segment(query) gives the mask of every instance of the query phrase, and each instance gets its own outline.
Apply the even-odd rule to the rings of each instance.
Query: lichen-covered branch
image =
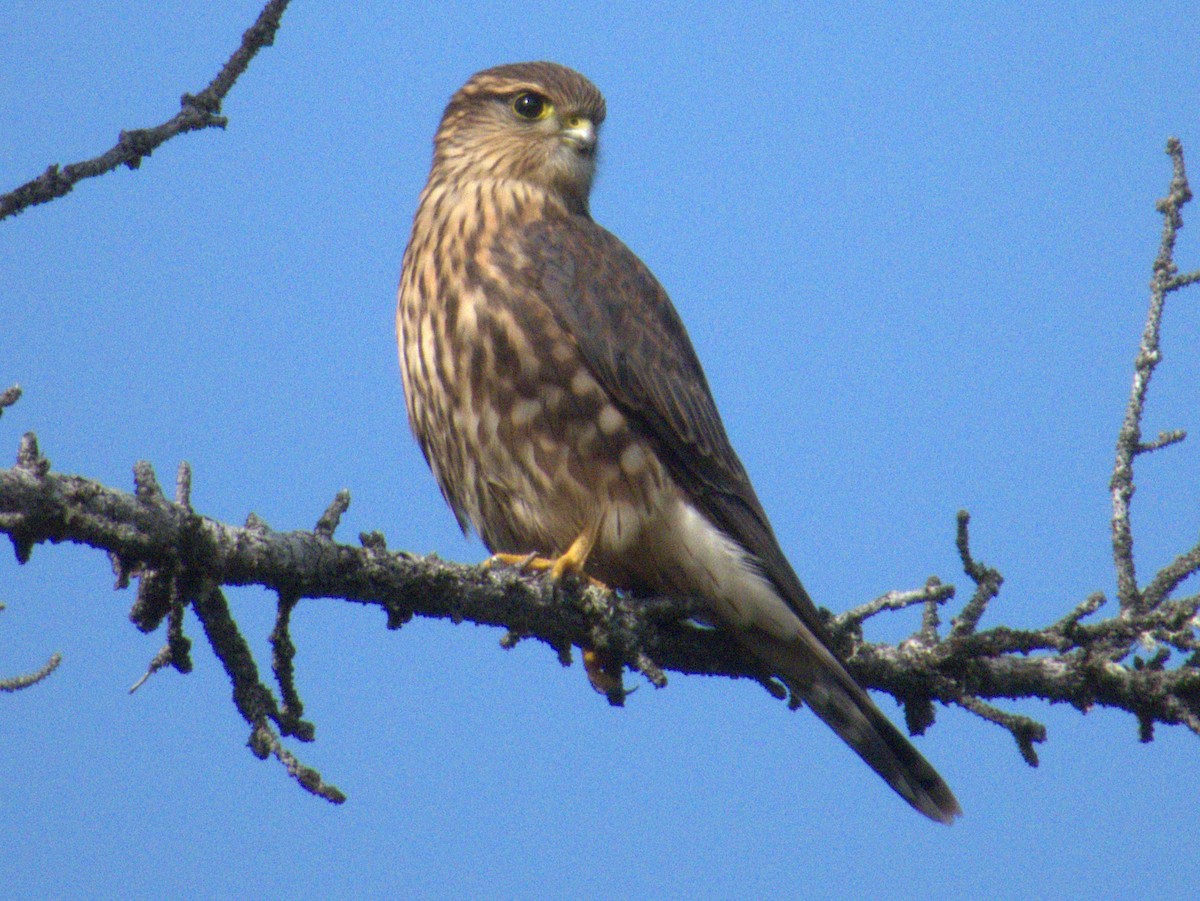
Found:
[[[1154,261],[1149,309],[1137,357],[1131,392],[1117,441],[1116,458],[1110,486],[1112,497],[1112,533],[1113,553],[1117,576],[1118,598],[1122,612],[1135,611],[1144,603],[1136,582],[1130,504],[1134,493],[1133,462],[1138,455],[1160,449],[1183,440],[1185,433],[1181,431],[1165,433],[1156,441],[1143,444],[1141,426],[1146,397],[1152,376],[1161,359],[1160,342],[1161,323],[1167,295],[1191,283],[1199,273],[1180,277],[1174,259],[1176,236],[1183,223],[1180,209],[1193,198],[1186,175],[1182,146],[1176,138],[1168,140],[1167,153],[1172,158],[1173,172],[1167,196],[1156,203],[1156,209],[1163,215],[1163,228],[1159,251]]]
[[[764,680],[766,673],[721,631],[694,627],[689,619],[701,611],[685,600],[617,597],[581,583],[557,587],[507,568],[468,566],[388,551],[376,535],[362,535],[361,546],[338,544],[324,530],[275,532],[255,517],[242,527],[218,523],[151,489],[148,466],[135,467],[139,491],[125,493],[82,478],[49,472],[31,437],[25,437],[23,465],[0,471],[0,528],[22,549],[48,542],[73,541],[108,550],[117,563],[120,585],[131,573],[143,583],[168,580],[175,587],[164,603],[169,617],[179,599],[188,599],[233,683],[235,704],[252,728],[252,745],[260,755],[275,753],[307,788],[336,799],[336,791],[285,753],[271,724],[287,735],[310,741],[313,727],[298,719],[302,710],[291,664],[294,650],[286,630],[291,609],[304,598],[332,596],[381,608],[393,629],[415,615],[504,627],[508,645],[516,638],[541,639],[569,661],[571,645],[595,644],[602,634],[606,651],[631,668],[650,674],[670,671]],[[1078,623],[1098,603],[1092,598],[1044,630],[994,628],[927,642],[919,634],[897,646],[868,643],[861,636],[862,609],[829,621],[857,679],[915,708],[937,702],[961,706],[1013,730],[1027,759],[1035,760],[1030,743],[1045,737],[1038,725],[984,704],[983,699],[1030,697],[1067,702],[1083,710],[1095,704],[1128,710],[1141,722],[1184,723],[1196,729],[1200,674],[1190,667],[1171,670],[1113,663],[1111,648],[1134,643],[1143,632],[1182,627],[1150,614],[1138,621]],[[265,586],[280,595],[280,614],[271,637],[283,706],[261,681],[246,642],[231,619],[218,585]],[[878,613],[906,603],[945,603],[954,589],[936,582],[913,592],[886,597],[870,606]],[[160,610],[144,603],[141,590],[131,615],[140,627],[163,620]],[[1030,651],[1056,651],[1052,656],[1030,656]]]
[[[220,114],[224,98],[259,50],[271,45],[289,0],[271,0],[264,7],[254,23],[243,35],[241,44],[209,84],[200,93],[182,95],[180,111],[171,118],[154,127],[121,131],[116,145],[97,157],[65,166],[51,165],[43,174],[0,197],[0,221],[29,207],[56,199],[69,193],[79,181],[109,172],[122,165],[134,170],[161,144],[182,133],[215,127],[224,128],[228,120]]]

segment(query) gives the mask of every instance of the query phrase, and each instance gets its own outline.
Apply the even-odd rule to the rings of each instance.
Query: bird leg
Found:
[[[585,576],[584,567],[587,559],[595,543],[599,530],[598,526],[586,529],[580,534],[566,551],[553,564],[550,570],[551,580],[558,581],[568,572],[580,576]],[[595,584],[601,584],[594,580],[590,580]]]
[[[487,561],[488,565],[502,563],[523,570],[539,572],[547,571],[552,582],[557,583],[568,573],[585,579],[594,586],[608,591],[608,586],[584,572],[584,567],[597,538],[601,524],[597,522],[594,526],[584,529],[561,556],[553,559],[542,557],[534,553],[526,555],[505,553],[496,553]],[[597,692],[605,695],[613,706],[622,706],[626,692],[623,685],[621,664],[610,655],[589,647],[582,647],[582,654],[584,666],[590,683]]]

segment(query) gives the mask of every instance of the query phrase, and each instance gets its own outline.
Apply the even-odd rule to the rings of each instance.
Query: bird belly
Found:
[[[587,529],[597,529],[596,561],[616,561],[638,541],[647,524],[657,520],[668,480],[661,463],[585,367],[573,340],[560,329],[549,313],[535,306],[517,309],[491,302],[482,290],[424,292],[418,278],[403,283],[398,318],[409,421],[446,498],[463,524],[472,526],[492,552],[560,555]],[[619,566],[602,566],[613,585],[622,585]]]
[[[552,377],[535,394],[521,393],[512,402],[504,397],[479,397],[472,409],[463,411],[462,450],[479,461],[479,473],[465,500],[471,520],[489,548],[496,552],[530,553],[553,557],[565,552],[582,533],[595,532],[596,539],[586,572],[617,587],[632,587],[620,563],[644,537],[644,531],[659,519],[668,480],[659,461],[606,400],[590,377],[577,371],[565,384]]]

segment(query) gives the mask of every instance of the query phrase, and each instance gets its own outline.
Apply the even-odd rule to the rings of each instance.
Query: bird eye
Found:
[[[512,106],[515,113],[522,118],[532,121],[544,119],[551,113],[552,105],[547,98],[535,92],[527,91],[517,95],[513,101]]]

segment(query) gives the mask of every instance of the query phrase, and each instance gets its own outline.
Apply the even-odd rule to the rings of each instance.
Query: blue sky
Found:
[[[0,223],[0,387],[20,381],[27,396],[0,420],[0,446],[34,429],[55,468],[129,489],[133,462],[148,458],[166,484],[180,459],[193,464],[196,509],[238,523],[252,510],[277,529],[309,528],[340,487],[353,493],[340,538],[379,528],[393,547],[473,562],[484,550],[459,534],[406,427],[393,336],[394,289],[435,126],[448,96],[475,70],[502,62],[549,57],[587,73],[609,98],[593,212],[657,272],[687,323],[731,435],[796,568],[816,601],[837,611],[935,574],[966,589],[952,542],[955,511],[971,510],[975,552],[1008,578],[983,624],[1044,625],[1097,589],[1113,594],[1107,485],[1161,223],[1153,208],[1170,175],[1164,140],[1179,135],[1200,180],[1200,51],[1185,38],[1200,14],[1196,3],[1062,4],[711,4],[474,3],[298,3],[225,103],[230,128],[177,138],[141,165],[81,184],[71,196]],[[541,645],[501,651],[496,630],[417,621],[388,633],[381,613],[331,601],[305,601],[294,615],[299,683],[318,741],[297,750],[351,797],[338,809],[305,795],[275,765],[253,759],[218,663],[200,646],[193,675],[159,674],[131,698],[125,693],[163,641],[132,629],[103,553],[41,546],[25,568],[0,558],[0,676],[33,669],[57,649],[66,661],[44,685],[0,700],[0,817],[6,837],[0,882],[13,897],[139,897],[752,898],[1185,897],[1200,878],[1192,852],[1200,740],[1176,728],[1141,746],[1129,716],[1012,704],[1050,726],[1039,770],[1025,767],[1006,732],[950,710],[918,744],[956,790],[967,816],[948,830],[916,816],[810,715],[790,714],[755,685],[677,676],[615,711]],[[110,147],[121,129],[157,124],[214,75],[260,3],[45,3],[17,2],[0,9],[0,190]],[[1144,578],[1195,539],[1200,518],[1200,443],[1141,460],[1133,523]],[[1172,298],[1146,429],[1200,428],[1200,294]],[[273,600],[259,591],[231,592],[237,620],[264,655]],[[1180,265],[1200,266],[1198,205],[1180,239]],[[894,641],[916,625],[897,615],[871,634]]]

